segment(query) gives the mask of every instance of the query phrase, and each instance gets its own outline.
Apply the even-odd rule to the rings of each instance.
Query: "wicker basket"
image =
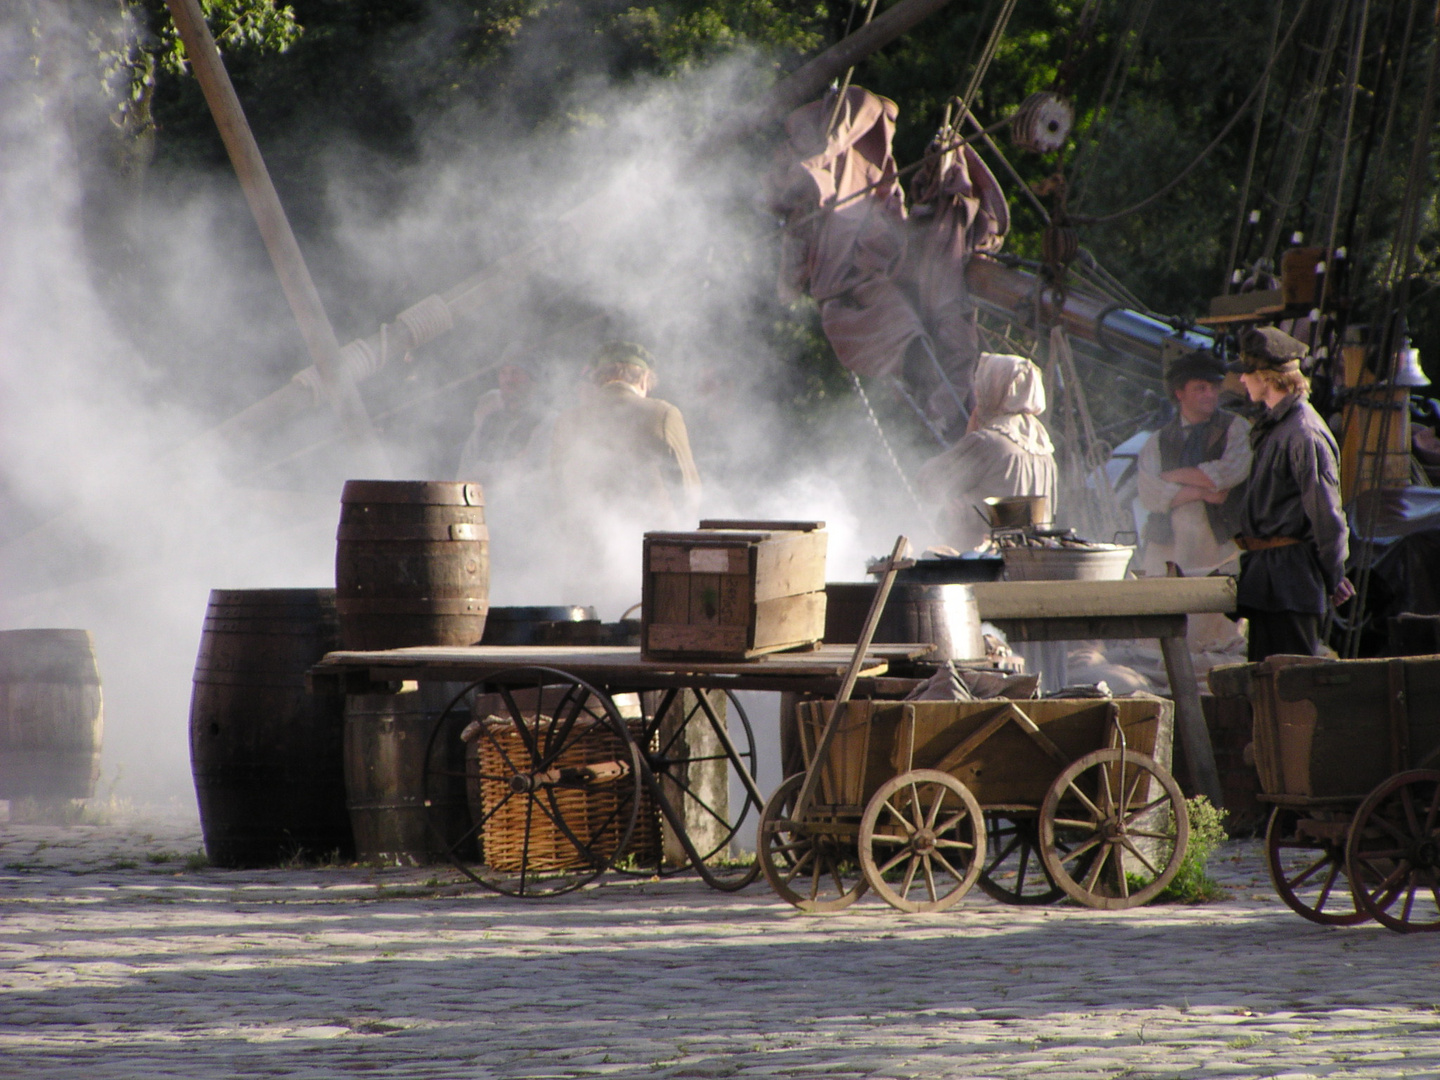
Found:
[[[619,803],[634,787],[627,784],[600,785],[587,790],[564,788],[551,789],[561,818],[581,837],[596,837],[596,851],[608,860],[634,853],[645,866],[659,864],[661,841],[659,816],[651,793],[642,786],[635,828],[623,852],[617,848],[623,821],[615,812]],[[527,799],[511,798],[485,824],[482,836],[484,862],[494,870],[518,873],[525,858],[531,871],[561,871],[582,868],[587,862],[546,813],[529,814],[527,852]],[[513,762],[527,759],[525,744],[513,720],[490,716],[484,720],[488,733],[477,740],[481,775],[506,776],[510,771],[500,750]],[[564,751],[554,763],[557,768],[577,767],[614,759],[624,753],[621,741],[608,731]],[[497,805],[510,791],[506,781],[486,779],[471,787],[477,820],[488,807]],[[542,739],[552,720],[542,716],[538,723],[526,722]],[[643,721],[626,721],[633,738],[643,737]],[[578,720],[578,724],[599,725],[600,720]]]

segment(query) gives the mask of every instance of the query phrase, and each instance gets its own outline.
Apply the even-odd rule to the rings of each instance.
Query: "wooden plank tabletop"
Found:
[[[1235,611],[1235,578],[1226,576],[1192,578],[1149,578],[1115,581],[1016,581],[977,583],[972,586],[982,620],[1108,617],[1193,614],[1211,612],[1227,613]]]
[[[316,675],[362,670],[379,674],[389,670],[408,672],[424,669],[439,678],[496,671],[516,667],[551,667],[588,679],[595,678],[691,675],[736,676],[759,679],[808,678],[830,679],[843,677],[853,653],[853,645],[824,645],[812,651],[771,654],[747,661],[649,660],[642,658],[638,646],[517,646],[415,647],[378,651],[338,651],[327,654],[313,670]],[[884,674],[892,661],[921,657],[934,646],[922,644],[875,644],[868,650],[863,674],[869,677]]]

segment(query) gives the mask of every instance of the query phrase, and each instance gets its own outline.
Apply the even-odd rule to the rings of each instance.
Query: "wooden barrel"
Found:
[[[80,629],[25,629],[0,632],[0,798],[9,800],[28,798],[43,802],[90,798],[98,778],[102,730],[102,696],[91,633]]]
[[[426,807],[426,753],[431,734],[444,709],[465,684],[421,682],[417,690],[396,694],[349,695],[345,708],[344,760],[347,801],[359,860],[367,862],[409,866],[445,861],[444,843],[465,835],[470,825],[470,814],[465,775],[465,745],[459,735],[471,719],[468,706],[462,704],[453,709],[447,730],[437,737],[431,771],[433,788],[429,797],[435,808]],[[460,853],[468,858],[476,855],[473,845]]]
[[[212,590],[196,663],[190,714],[191,761],[207,855],[215,865],[229,867],[272,865],[293,857],[351,856],[353,845],[345,803],[342,764],[343,698],[337,694],[310,694],[305,672],[336,645],[338,627],[332,589]]]
[[[425,645],[460,646],[480,643],[488,609],[489,555],[481,486],[473,483],[351,480],[344,485],[336,554],[336,580],[341,648],[356,650],[373,650]]]

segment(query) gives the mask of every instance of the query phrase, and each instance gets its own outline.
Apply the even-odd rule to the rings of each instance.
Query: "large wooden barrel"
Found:
[[[343,696],[308,692],[305,672],[337,644],[337,620],[332,589],[212,590],[196,663],[190,715],[191,760],[206,850],[212,864],[229,867],[273,865],[292,857],[351,856],[353,844],[345,802],[342,764]]]
[[[425,645],[458,646],[478,644],[481,639],[488,609],[489,553],[481,486],[474,483],[352,480],[344,484],[336,553],[336,585],[342,649],[373,650]]]
[[[80,629],[25,629],[0,632],[0,798],[9,800],[29,798],[42,802],[90,798],[98,778],[102,730],[102,695],[91,633]]]
[[[464,835],[470,826],[470,814],[465,776],[465,745],[459,735],[471,719],[468,705],[461,704],[451,711],[447,729],[436,738],[431,774],[430,807],[426,807],[426,750],[438,720],[463,683],[421,682],[416,690],[397,694],[349,695],[345,708],[344,760],[348,807],[360,861],[393,865],[416,865],[444,861],[446,843]],[[459,853],[473,858],[473,847]]]

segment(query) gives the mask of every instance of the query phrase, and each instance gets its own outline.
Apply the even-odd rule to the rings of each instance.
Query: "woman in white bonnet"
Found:
[[[938,507],[942,542],[964,552],[978,549],[989,537],[989,528],[981,513],[984,498],[1020,495],[1047,495],[1052,518],[1056,509],[1056,468],[1053,443],[1039,416],[1047,407],[1041,372],[1030,360],[1016,355],[987,353],[980,356],[973,384],[976,403],[965,434],[952,448],[926,462],[917,474],[921,492]]]

